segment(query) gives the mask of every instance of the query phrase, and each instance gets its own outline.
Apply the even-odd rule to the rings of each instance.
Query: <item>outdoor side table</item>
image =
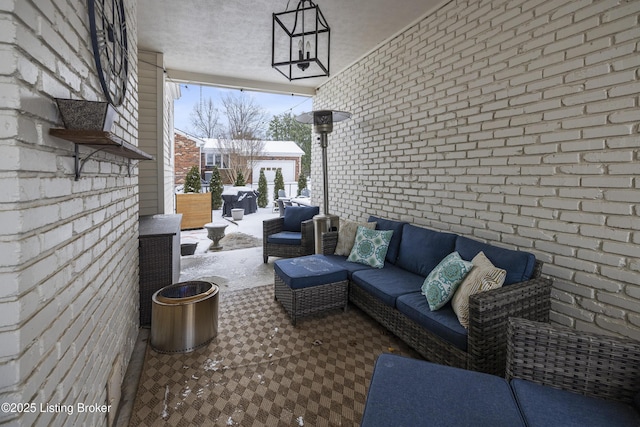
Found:
[[[336,308],[342,308],[346,310],[348,302],[348,285],[347,270],[334,265],[320,255],[310,255],[302,257],[277,260],[274,264],[274,283],[275,299],[281,303],[291,318],[292,324],[295,325],[298,318]]]

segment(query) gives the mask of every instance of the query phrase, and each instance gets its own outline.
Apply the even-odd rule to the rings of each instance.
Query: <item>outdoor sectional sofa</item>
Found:
[[[511,250],[484,243],[459,235],[427,229],[406,223],[371,216],[368,222],[376,222],[376,230],[394,230],[383,268],[373,268],[359,263],[349,262],[345,256],[334,255],[339,232],[323,233],[323,257],[334,265],[347,270],[349,285],[349,301],[360,308],[428,360],[437,363],[499,375],[504,375],[506,356],[506,327],[509,316],[547,322],[549,317],[551,280],[541,277],[542,262],[527,252]],[[507,271],[504,285],[500,288],[472,295],[469,300],[469,328],[462,327],[450,303],[436,311],[431,311],[421,289],[426,276],[441,260],[456,250],[464,260],[470,260],[481,251],[497,267]]]
[[[382,354],[376,362],[369,390],[361,426],[365,427],[390,426],[479,426],[506,427],[527,426],[531,427],[570,426],[640,426],[640,343],[633,340],[582,332],[562,326],[511,318],[508,327],[508,349],[506,378],[449,367],[390,354]]]

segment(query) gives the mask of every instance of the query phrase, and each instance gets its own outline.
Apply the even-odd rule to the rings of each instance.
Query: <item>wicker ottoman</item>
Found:
[[[335,266],[320,255],[311,255],[302,257],[276,260],[274,266],[275,299],[281,303],[291,318],[293,324],[295,325],[298,318],[336,308],[342,308],[346,311],[348,300],[348,286],[347,271],[340,267]]]

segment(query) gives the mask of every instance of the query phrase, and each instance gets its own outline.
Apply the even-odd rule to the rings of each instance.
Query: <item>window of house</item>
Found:
[[[221,169],[225,169],[229,167],[229,155],[210,153],[206,153],[206,157],[205,164],[207,166],[216,166]]]

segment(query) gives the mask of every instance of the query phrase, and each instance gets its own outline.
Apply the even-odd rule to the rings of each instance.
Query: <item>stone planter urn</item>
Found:
[[[243,219],[244,211],[244,209],[242,208],[233,208],[235,209],[231,209],[231,212],[233,220],[238,221]]]
[[[222,223],[209,223],[204,226],[207,230],[208,234],[208,238],[213,241],[208,249],[212,251],[218,251],[224,247],[218,243],[225,235],[225,230],[228,224]]]

